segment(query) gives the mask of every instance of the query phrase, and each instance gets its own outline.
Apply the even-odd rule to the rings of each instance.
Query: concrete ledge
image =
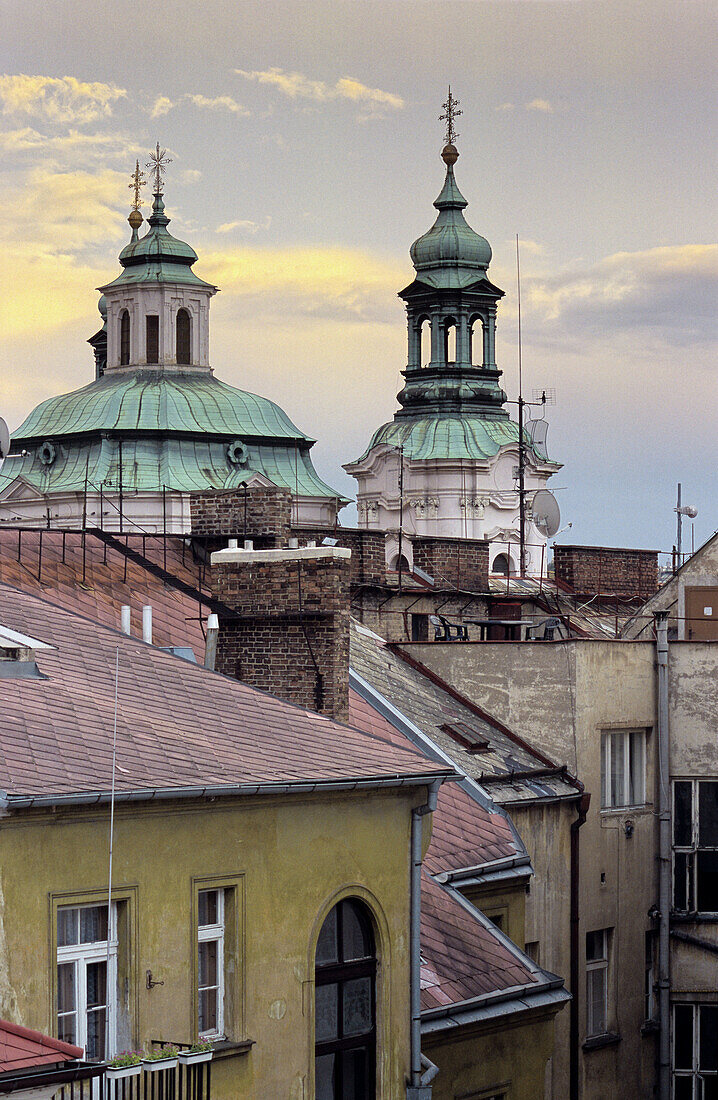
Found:
[[[211,564],[250,563],[309,561],[324,559],[345,560],[351,558],[351,549],[337,546],[321,546],[319,547],[285,548],[262,550],[247,550],[232,547],[212,553],[211,558]]]

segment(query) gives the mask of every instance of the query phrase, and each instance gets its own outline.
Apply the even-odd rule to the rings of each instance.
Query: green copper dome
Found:
[[[411,259],[420,279],[433,285],[447,285],[447,279],[453,275],[461,283],[484,276],[492,257],[492,251],[488,241],[472,229],[465,220],[463,213],[468,204],[458,188],[454,176],[453,165],[459,155],[453,145],[447,145],[444,149],[442,156],[447,166],[446,178],[441,192],[433,204],[439,212],[434,226],[413,243],[410,250]]]
[[[518,425],[508,419],[488,419],[484,417],[458,416],[442,416],[438,417],[424,417],[411,420],[396,420],[383,425],[376,430],[365,452],[358,461],[363,461],[375,447],[382,445],[401,446],[407,459],[418,460],[486,460],[496,455],[501,447],[518,441],[519,433]],[[530,438],[524,433],[528,445],[533,449]],[[545,460],[545,456],[535,451],[538,458]]]
[[[170,219],[166,216],[162,193],[155,193],[152,213],[148,219],[149,231],[142,237],[138,238],[135,223],[131,223],[133,227],[132,240],[120,251],[119,260],[124,269],[123,273],[110,283],[109,288],[130,283],[163,282],[173,282],[204,286],[211,286],[193,273],[191,268],[198,258],[196,252],[187,244],[172,236],[167,229]]]

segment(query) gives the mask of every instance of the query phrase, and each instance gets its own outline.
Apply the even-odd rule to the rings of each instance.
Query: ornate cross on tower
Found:
[[[150,155],[150,159],[146,164],[146,168],[150,169],[154,174],[154,194],[162,193],[163,189],[163,177],[166,165],[173,162],[166,155],[166,149],[161,149],[158,142],[156,148]]]
[[[146,183],[145,175],[139,168],[139,161],[136,161],[136,167],[131,176],[132,181],[128,186],[134,193],[132,204],[132,210],[138,211],[143,202],[140,196],[140,190]]]
[[[452,96],[451,89],[449,85],[447,101],[442,104],[444,110],[443,114],[439,116],[439,121],[446,121],[446,145],[453,145],[458,135],[455,130],[454,125],[455,118],[463,113],[460,107],[460,101]]]

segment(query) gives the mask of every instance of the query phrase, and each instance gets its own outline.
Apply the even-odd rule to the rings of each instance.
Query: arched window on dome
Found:
[[[431,342],[431,323],[428,317],[420,318],[419,325],[419,334],[420,366],[424,367],[429,365],[432,357]]]
[[[444,362],[448,365],[455,365],[457,358],[456,352],[457,350],[457,325],[454,318],[447,318],[444,324]]]
[[[130,316],[128,310],[121,311],[119,324],[120,338],[120,365],[128,365],[130,362]]]
[[[477,315],[470,318],[470,322],[469,341],[470,341],[469,356],[469,360],[472,365],[483,366],[484,362],[484,326],[482,317]]]
[[[345,1100],[349,1096],[361,1100],[376,1100],[376,952],[371,917],[367,906],[356,898],[342,900],[330,911],[319,934],[315,958],[315,1100]]]
[[[177,313],[176,318],[176,362],[179,364],[191,364],[191,318],[189,313],[185,308],[180,308]]]

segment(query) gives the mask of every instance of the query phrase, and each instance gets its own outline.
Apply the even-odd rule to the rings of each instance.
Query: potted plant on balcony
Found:
[[[179,1056],[180,1063],[184,1065],[193,1065],[198,1063],[207,1062],[212,1059],[214,1045],[212,1040],[200,1037],[197,1041],[188,1048],[180,1051]]]
[[[121,1052],[116,1055],[108,1062],[105,1074],[107,1080],[117,1080],[138,1075],[141,1071],[141,1066],[143,1054],[137,1051],[128,1050]]]
[[[178,1048],[171,1044],[165,1044],[148,1051],[143,1054],[142,1063],[146,1072],[157,1072],[161,1070],[171,1069],[177,1066]]]

